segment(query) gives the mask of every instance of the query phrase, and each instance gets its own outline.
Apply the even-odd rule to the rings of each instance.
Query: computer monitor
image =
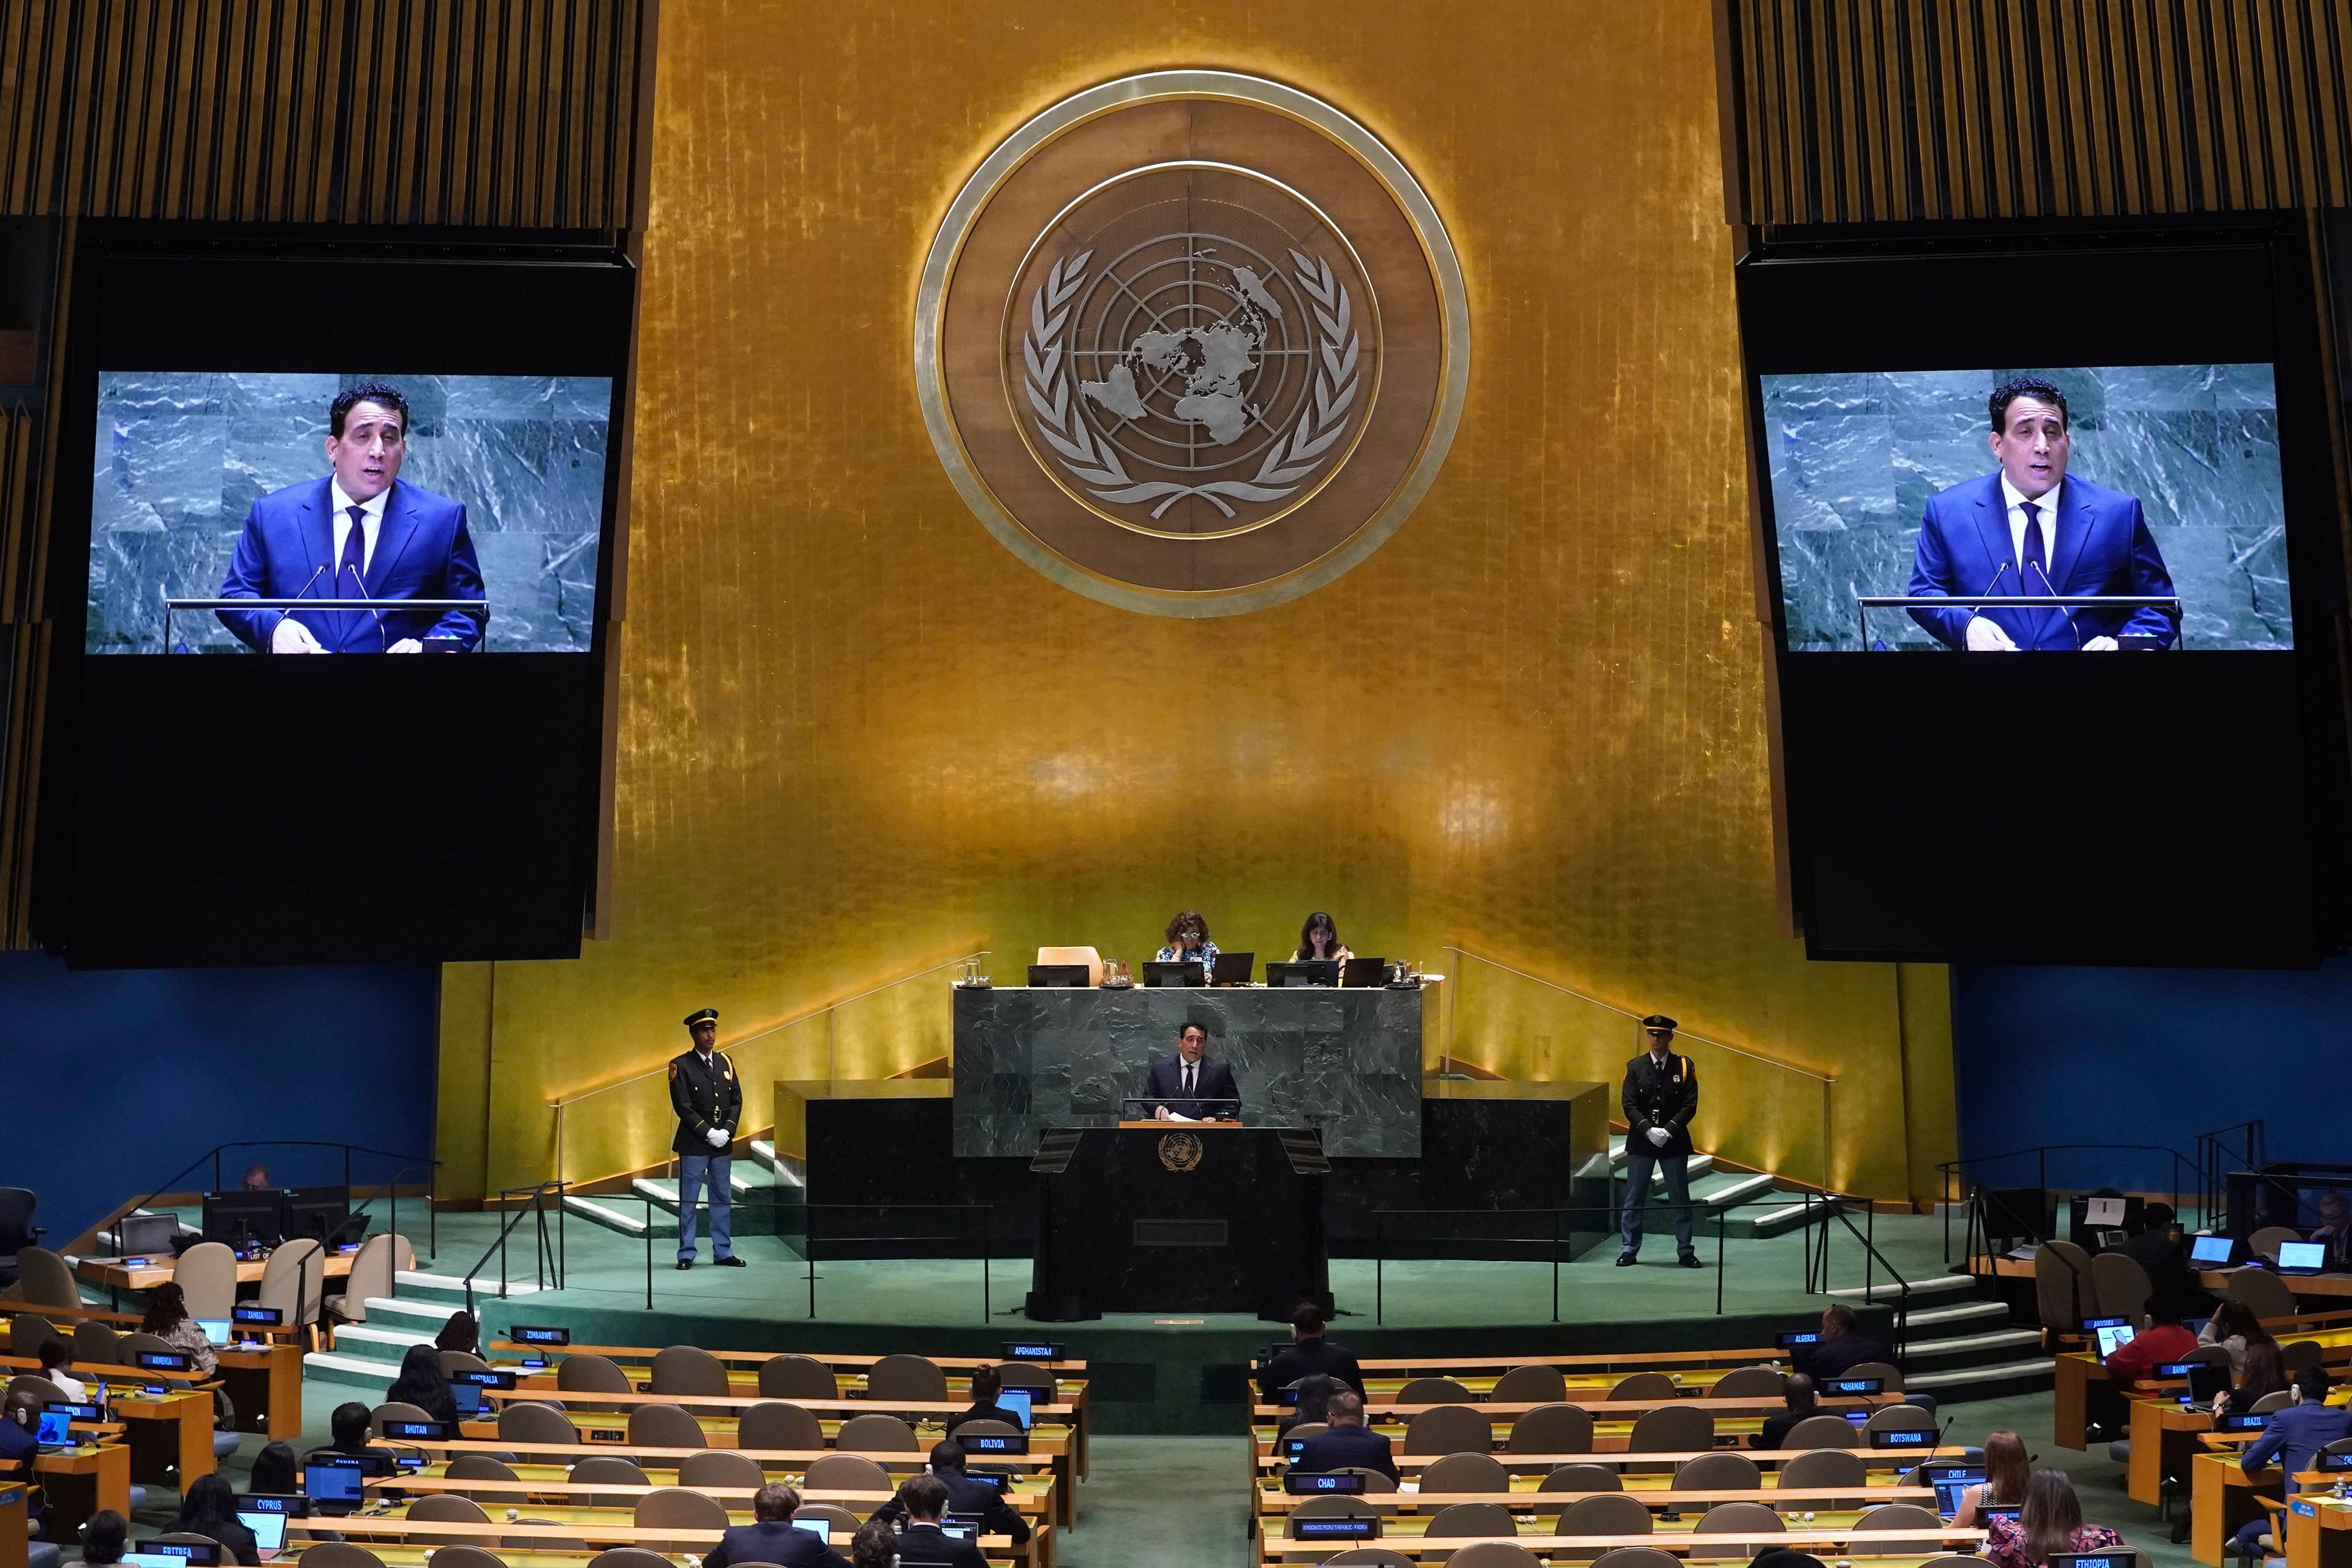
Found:
[[[205,1239],[238,1247],[253,1243],[274,1244],[287,1236],[286,1193],[279,1189],[258,1191],[236,1191],[205,1194],[203,1199],[202,1230]]]
[[[1255,968],[1255,952],[1221,952],[1217,956],[1212,977],[1218,985],[1245,985],[1251,981]]]
[[[304,1464],[303,1490],[315,1508],[322,1512],[348,1511],[357,1507],[363,1498],[363,1473],[359,1464],[339,1460],[313,1461]]]
[[[2301,1241],[2281,1243],[2278,1249],[2278,1268],[2282,1273],[2317,1273],[2325,1268],[2326,1249],[2323,1243]]]
[[[457,1412],[462,1418],[479,1415],[483,1405],[484,1385],[474,1382],[451,1379],[450,1391]]]
[[[231,1341],[231,1323],[226,1320],[201,1319],[194,1321],[210,1344],[215,1347],[226,1346]]]
[[[1089,988],[1093,984],[1091,967],[1084,963],[1033,963],[1028,966],[1027,984],[1032,988]]]
[[[1147,987],[1180,987],[1206,985],[1206,965],[1200,961],[1167,962],[1151,961],[1145,963],[1145,984]]]
[[[1000,1389],[993,1401],[996,1405],[1013,1415],[1024,1432],[1032,1426],[1032,1411],[1034,1391],[1025,1387],[1007,1387]]]
[[[181,1222],[176,1215],[132,1213],[122,1215],[116,1223],[115,1227],[120,1252],[124,1255],[170,1254]]]
[[[1266,967],[1266,983],[1271,987],[1337,986],[1339,979],[1339,964],[1329,961],[1283,961],[1269,963]]]
[[[1985,1481],[1986,1470],[1983,1465],[1968,1463],[1940,1463],[1921,1466],[1923,1475],[1936,1491],[1937,1512],[1947,1522],[1955,1517],[1968,1489]]]
[[[819,1541],[830,1544],[832,1532],[830,1522],[823,1518],[804,1518],[796,1516],[790,1521],[793,1528],[814,1536]]]
[[[1376,957],[1351,957],[1344,962],[1342,984],[1350,988],[1372,988],[1386,985],[1388,960]]]
[[[2232,1370],[2227,1363],[2193,1364],[2188,1374],[2189,1392],[2193,1403],[2209,1404],[2214,1396],[2233,1386]]]
[[[2094,1331],[2099,1357],[2104,1360],[2132,1342],[2136,1336],[2136,1330],[2127,1322],[2103,1324]]]
[[[286,1238],[308,1237],[326,1242],[341,1232],[350,1217],[350,1188],[337,1185],[289,1189],[286,1194],[287,1210]]]
[[[2227,1236],[2200,1235],[2191,1238],[2190,1258],[2193,1263],[2208,1267],[2225,1267],[2231,1262],[2235,1247],[2233,1238]]]
[[[250,1511],[241,1506],[237,1510],[237,1519],[254,1535],[260,1559],[264,1562],[272,1561],[284,1547],[288,1517],[284,1512],[268,1511]]]
[[[52,1408],[45,1408],[38,1414],[36,1433],[37,1444],[48,1447],[63,1447],[71,1446],[73,1441],[70,1434],[71,1414]]]

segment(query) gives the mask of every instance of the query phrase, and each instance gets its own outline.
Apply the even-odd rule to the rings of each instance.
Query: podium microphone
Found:
[[[2063,605],[2056,606],[2065,617],[2074,636],[2078,651],[2082,651],[2083,642],[2079,627],[2070,607]],[[2045,589],[2051,597],[2061,597],[2044,569],[2036,563],[2036,569],[2041,572]]]
[[[374,608],[373,601],[365,589],[363,579],[357,566],[352,566],[354,579],[358,585],[360,598],[368,603],[379,632],[380,653],[388,652],[388,643],[380,611]]]
[[[327,564],[322,563],[313,573],[311,576],[292,598],[298,600],[306,595],[309,590],[328,569]],[[291,612],[280,610],[280,623],[290,617]],[[273,626],[271,641],[274,648],[274,639],[275,626]]]

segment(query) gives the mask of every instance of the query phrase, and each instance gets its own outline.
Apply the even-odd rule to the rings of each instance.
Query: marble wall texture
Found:
[[[1937,490],[1993,470],[1986,400],[1992,388],[2013,374],[2039,374],[2066,393],[2074,437],[2068,473],[2136,495],[2183,602],[2188,648],[2273,649],[2292,647],[2273,373],[2268,364],[2209,365],[1768,375],[1762,378],[1773,511],[1789,642],[1791,650],[1854,650],[1863,647],[1854,597],[1906,593],[1923,505]],[[1872,638],[1894,648],[1940,647],[1901,611],[1871,611]]]
[[[1120,1120],[1121,1097],[1142,1094],[1151,1062],[1174,1053],[1179,1028],[1198,1020],[1208,1031],[1207,1056],[1231,1065],[1241,1090],[1243,1121],[1258,1125],[1314,1126],[1331,1156],[1414,1158],[1422,1149],[1422,992],[1416,989],[1241,988],[1138,988],[1128,989],[958,988],[954,993],[954,1152],[957,1156],[1031,1156],[1047,1126],[1108,1126]]]
[[[322,448],[331,399],[364,374],[109,372],[100,374],[86,650],[97,654],[163,652],[163,598],[217,595],[247,509],[259,495],[329,472]],[[397,386],[411,405],[410,447],[399,479],[465,503],[491,608],[484,651],[584,651],[590,647],[612,392],[610,378],[461,375],[376,377]],[[174,615],[173,641],[190,652],[238,652],[244,647],[210,615]]]

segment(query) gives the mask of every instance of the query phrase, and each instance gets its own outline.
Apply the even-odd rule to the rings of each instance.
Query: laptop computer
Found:
[[[1220,952],[1216,960],[1212,976],[1214,983],[1220,985],[1244,985],[1250,983],[1255,970],[1255,952]]]
[[[1386,984],[1388,961],[1381,957],[1349,957],[1343,965],[1343,984],[1352,988],[1379,987]]]
[[[204,1333],[208,1342],[215,1347],[225,1347],[231,1342],[231,1324],[228,1320],[194,1320],[198,1327]]]
[[[993,1401],[995,1405],[1015,1415],[1020,1426],[1026,1432],[1033,1424],[1032,1412],[1035,1390],[1015,1386],[1014,1388],[1001,1388]]]
[[[2190,1261],[2197,1265],[2211,1268],[2226,1267],[2231,1262],[2235,1248],[2234,1239],[2229,1236],[2200,1235],[2190,1238]]]
[[[1176,987],[1202,986],[1207,984],[1205,964],[1200,961],[1174,962],[1149,961],[1144,964],[1146,987]]]
[[[805,1518],[795,1516],[790,1521],[793,1528],[814,1536],[818,1541],[830,1544],[832,1537],[832,1528],[829,1521],[822,1518]]]
[[[324,1515],[348,1514],[360,1505],[364,1496],[362,1469],[355,1456],[344,1456],[323,1461],[312,1460],[304,1464],[303,1489],[315,1512]]]
[[[70,1433],[71,1414],[51,1406],[38,1413],[36,1436],[38,1451],[45,1453],[58,1453],[76,1446]]]
[[[943,1533],[952,1540],[969,1542],[978,1541],[982,1532],[981,1516],[950,1512],[943,1516],[940,1527]]]
[[[483,1408],[484,1385],[473,1382],[451,1380],[450,1389],[457,1410],[461,1418],[478,1415]]]
[[[288,1516],[281,1511],[249,1511],[240,1507],[236,1517],[254,1536],[260,1560],[266,1563],[273,1560],[284,1548]]]
[[[2300,1276],[2316,1275],[2324,1270],[2326,1262],[2326,1248],[2323,1243],[2301,1241],[2282,1243],[2279,1247],[2277,1271],[2283,1275]]]
[[[1938,1515],[1948,1522],[1954,1518],[1968,1490],[1972,1487],[1982,1484],[1986,1478],[1986,1468],[1979,1463],[1929,1463],[1921,1467],[1923,1477],[1935,1489]]]
[[[2095,1331],[2097,1352],[2103,1361],[2136,1339],[2136,1330],[2127,1321],[2105,1324]]]
[[[1340,965],[1334,961],[1277,961],[1269,963],[1266,969],[1266,984],[1272,987],[1336,986],[1339,982]]]

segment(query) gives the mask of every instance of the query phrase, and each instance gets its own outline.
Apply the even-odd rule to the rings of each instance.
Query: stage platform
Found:
[[[669,1239],[655,1240],[649,1310],[645,1244],[575,1220],[564,1234],[565,1284],[499,1300],[496,1255],[476,1276],[476,1300],[488,1332],[501,1336],[515,1322],[567,1326],[580,1342],[851,1352],[993,1354],[1007,1338],[1052,1339],[1089,1362],[1097,1423],[1103,1433],[1232,1434],[1241,1427],[1246,1363],[1288,1329],[1240,1315],[1116,1314],[1088,1323],[1034,1324],[1019,1310],[1031,1279],[1028,1258],[819,1261],[812,1317],[809,1267],[785,1242],[769,1235],[738,1237],[746,1269],[716,1269],[707,1261],[679,1273]],[[1705,1238],[1703,1270],[1675,1268],[1672,1240],[1650,1237],[1639,1267],[1615,1268],[1613,1245],[1559,1266],[1556,1323],[1552,1267],[1534,1262],[1332,1259],[1330,1280],[1339,1310],[1331,1335],[1364,1355],[1577,1353],[1771,1345],[1777,1332],[1811,1324],[1826,1302],[1804,1289],[1805,1238],[1726,1239],[1718,1274],[1715,1237]],[[1880,1215],[1874,1227],[1878,1249],[1915,1284],[1944,1274],[1940,1219]],[[419,1267],[444,1281],[472,1269],[497,1234],[498,1215],[441,1215],[437,1257]],[[403,1288],[402,1329],[421,1330],[456,1299],[446,1287]],[[1831,1241],[1831,1288],[1864,1284],[1863,1250],[1841,1231]],[[527,1220],[508,1239],[510,1283],[532,1287],[533,1237]],[[1854,1300],[1857,1310],[1885,1319],[1887,1307]],[[367,1354],[348,1334],[344,1359]]]

